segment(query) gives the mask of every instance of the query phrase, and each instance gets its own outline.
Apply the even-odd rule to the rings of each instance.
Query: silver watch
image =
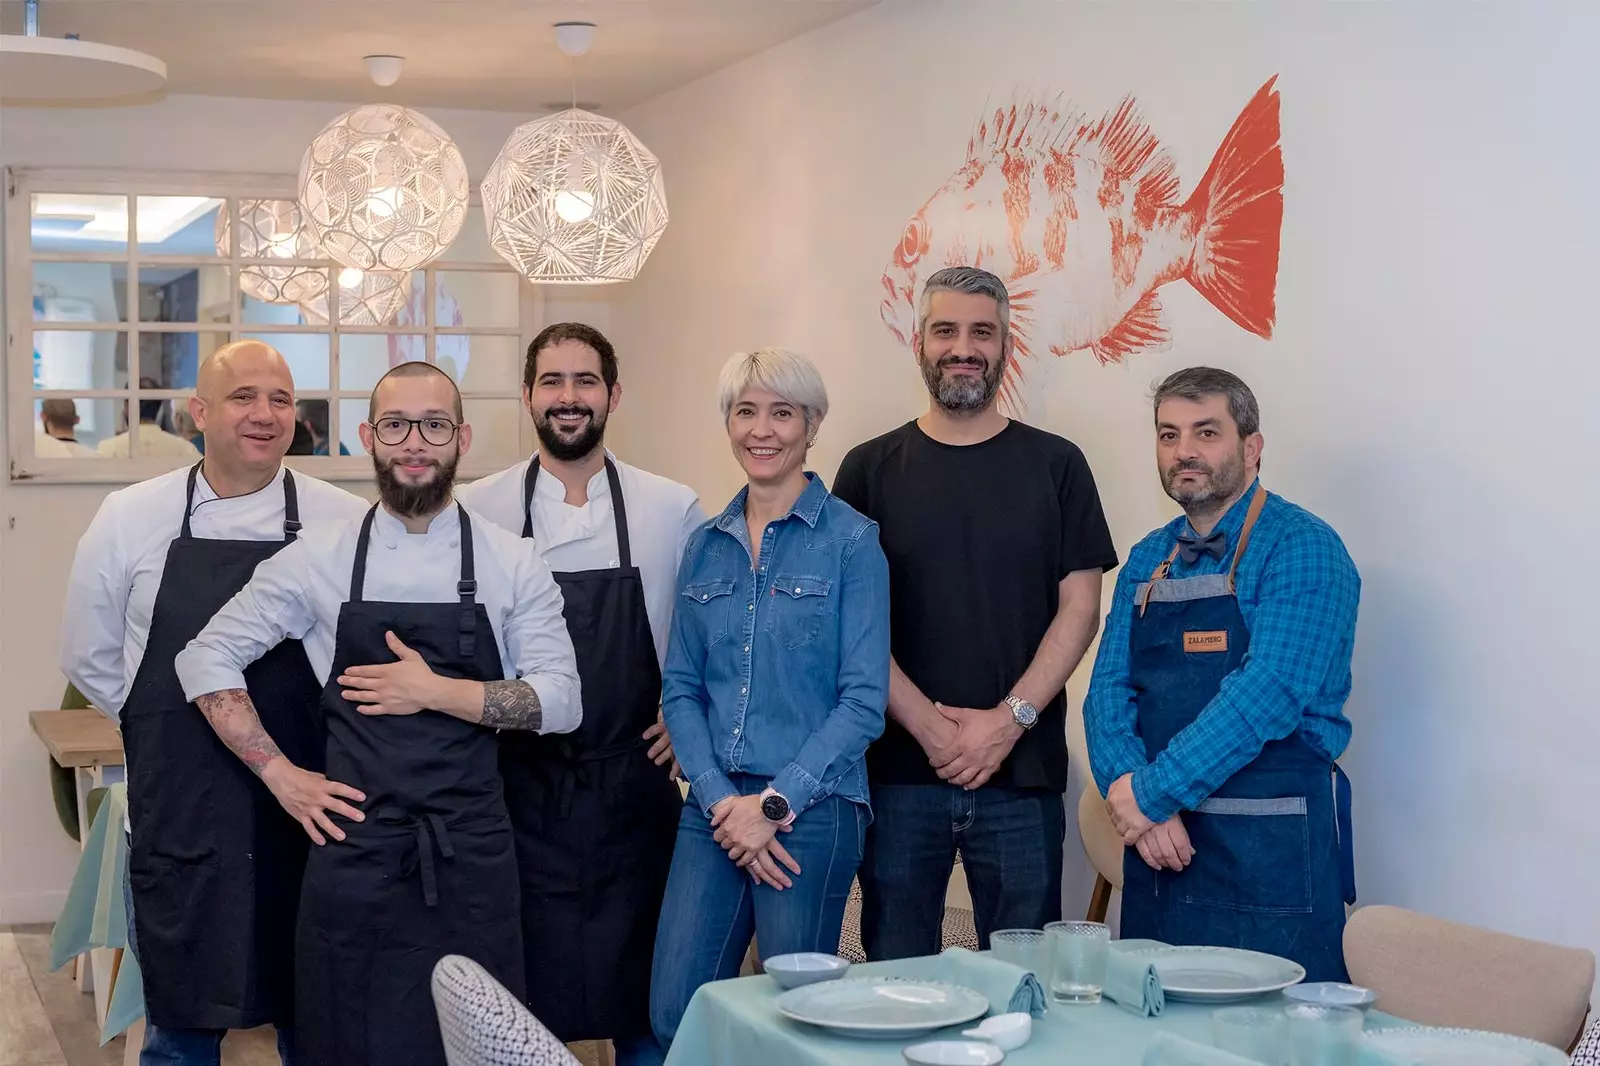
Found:
[[[1013,694],[1009,694],[1005,697],[1003,702],[1010,706],[1014,720],[1017,724],[1026,730],[1035,725],[1039,716],[1039,711],[1033,704]]]

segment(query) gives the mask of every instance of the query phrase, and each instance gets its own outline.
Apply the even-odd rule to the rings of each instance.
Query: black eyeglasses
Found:
[[[456,422],[443,418],[406,419],[395,417],[387,417],[370,424],[378,441],[388,446],[398,446],[406,441],[415,427],[425,442],[434,446],[443,446],[453,439],[458,428]]]

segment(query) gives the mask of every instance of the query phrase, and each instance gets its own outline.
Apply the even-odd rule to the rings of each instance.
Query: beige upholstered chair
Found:
[[[1078,822],[1085,850],[1098,875],[1087,915],[1089,921],[1104,922],[1109,906],[1112,890],[1122,887],[1125,845],[1112,823],[1104,801],[1094,786],[1084,788],[1078,806]]]
[[[1378,1009],[1422,1024],[1489,1030],[1535,1039],[1566,1051],[1580,1032],[1595,980],[1595,957],[1591,952],[1527,939],[1464,925],[1391,906],[1368,906],[1352,913],[1344,937],[1346,962],[1352,981],[1378,992]]]

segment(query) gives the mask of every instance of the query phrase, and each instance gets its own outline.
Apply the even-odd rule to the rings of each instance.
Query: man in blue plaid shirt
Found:
[[[1322,520],[1259,485],[1262,446],[1257,401],[1242,380],[1225,371],[1200,366],[1176,372],[1159,386],[1154,398],[1158,468],[1166,490],[1186,514],[1142,539],[1120,571],[1084,710],[1091,767],[1112,819],[1126,843],[1121,929],[1123,937],[1146,937],[1174,944],[1246,948],[1292,959],[1306,967],[1308,980],[1347,980],[1341,945],[1346,904],[1355,900],[1348,780],[1337,765],[1352,730],[1342,710],[1351,688],[1350,666],[1360,589],[1359,576],[1338,535]]]

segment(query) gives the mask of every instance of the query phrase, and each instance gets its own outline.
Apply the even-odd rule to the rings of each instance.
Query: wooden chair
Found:
[[[1125,845],[1111,822],[1103,799],[1094,786],[1083,789],[1078,806],[1078,822],[1084,848],[1097,873],[1096,883],[1086,917],[1089,922],[1104,922],[1108,911],[1112,890],[1122,888]]]
[[[1596,962],[1591,952],[1494,932],[1390,906],[1366,906],[1351,914],[1344,936],[1345,961],[1353,982],[1378,992],[1378,1009],[1424,1025],[1491,1030],[1533,1039],[1561,1049],[1572,1048],[1581,1032],[1595,980]]]

